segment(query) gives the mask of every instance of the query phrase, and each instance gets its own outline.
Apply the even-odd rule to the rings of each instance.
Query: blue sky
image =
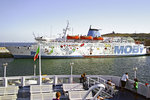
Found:
[[[63,28],[67,27],[66,26],[66,22],[68,19],[70,23],[70,27],[74,30],[69,32],[71,33],[69,34],[83,34],[83,35],[87,34],[90,24],[94,28],[98,28],[102,29],[100,34],[104,34],[109,33],[113,31],[123,33],[132,33],[136,32],[138,33],[142,32],[146,33],[150,33],[150,0],[0,0],[0,42],[29,42],[34,41],[33,32],[37,35],[41,36],[58,37],[58,34],[62,33]]]

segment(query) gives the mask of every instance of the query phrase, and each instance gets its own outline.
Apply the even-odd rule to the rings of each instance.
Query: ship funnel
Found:
[[[101,29],[92,29],[91,26],[91,24],[88,32],[88,35],[87,36],[97,37],[101,37],[99,30]]]

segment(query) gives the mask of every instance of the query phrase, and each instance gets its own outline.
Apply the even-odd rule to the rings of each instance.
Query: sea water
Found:
[[[140,56],[138,57],[129,57],[111,58],[97,58],[79,59],[42,59],[42,74],[45,75],[66,75],[64,74],[70,75],[71,72],[69,71],[71,70],[70,63],[72,62],[74,63],[73,68],[73,74],[76,75],[80,74],[85,73],[89,75],[112,75],[119,76],[121,77],[124,73],[128,72],[129,73],[129,77],[130,79],[134,79],[134,72],[133,68],[137,67],[137,75],[136,75],[140,82],[147,83],[147,82],[150,83],[150,60],[150,56]],[[2,64],[6,62],[8,63],[7,70],[7,76],[25,76],[32,75],[36,73],[37,76],[39,71],[38,66],[39,68],[38,62],[38,58],[34,63],[33,59],[23,59],[5,58],[1,58],[0,61],[0,77],[3,77],[3,70]],[[35,73],[34,71],[34,65],[36,65],[36,71]]]

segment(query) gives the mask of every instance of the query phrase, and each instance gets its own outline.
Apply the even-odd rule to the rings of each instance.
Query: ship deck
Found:
[[[4,100],[6,99],[9,100],[51,100],[56,97],[55,96],[56,92],[61,92],[61,96],[60,100],[80,100],[83,98],[77,99],[75,98],[76,96],[85,91],[84,95],[81,95],[81,97],[84,97],[85,93],[87,93],[88,90],[84,88],[83,89],[83,84],[79,82],[80,75],[71,75],[73,76],[67,75],[48,75],[46,76],[41,76],[42,80],[40,86],[40,80],[39,82],[40,77],[38,76],[27,76],[7,77],[0,77],[0,100]],[[92,89],[91,96],[92,99],[94,95],[99,92],[100,93],[99,95],[103,97],[109,97],[109,99],[107,100],[150,100],[150,86],[145,86],[144,84],[140,83],[139,82],[139,87],[136,95],[135,92],[132,86],[130,85],[133,85],[133,81],[129,79],[124,90],[120,90],[120,77],[116,76],[98,75],[87,75],[87,85],[89,90],[94,86],[100,84],[105,84],[105,85],[106,87],[101,91],[100,92],[98,90],[96,93],[94,89]],[[115,84],[116,88],[115,88],[112,93],[114,94],[109,93],[109,91],[105,90],[107,86],[105,83],[108,79],[113,81],[112,82]],[[72,84],[74,87],[68,90],[67,90]],[[95,88],[101,90],[101,87]],[[71,95],[73,95],[74,98],[72,99]],[[103,94],[103,92],[105,93],[107,94]],[[6,98],[4,99],[1,98]]]
[[[119,89],[119,91],[111,98],[107,100],[150,100],[148,99],[147,99],[144,97],[140,95],[136,95],[136,94],[130,91],[126,90],[122,91]],[[18,93],[17,100],[30,100],[30,94],[29,90],[30,92],[30,88],[28,85],[27,87],[23,87],[23,89],[21,86]],[[61,92],[61,96],[60,100],[69,100],[68,96],[65,95],[63,91],[62,85],[57,85],[55,86],[54,87],[54,92],[59,92],[57,91]],[[50,99],[45,99],[48,100],[52,100]]]

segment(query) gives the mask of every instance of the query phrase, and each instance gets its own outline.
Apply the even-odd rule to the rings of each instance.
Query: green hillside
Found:
[[[142,44],[143,42],[145,46],[150,46],[150,33],[113,33],[115,32],[107,34],[101,35],[104,37],[131,37],[136,41],[140,41]]]

